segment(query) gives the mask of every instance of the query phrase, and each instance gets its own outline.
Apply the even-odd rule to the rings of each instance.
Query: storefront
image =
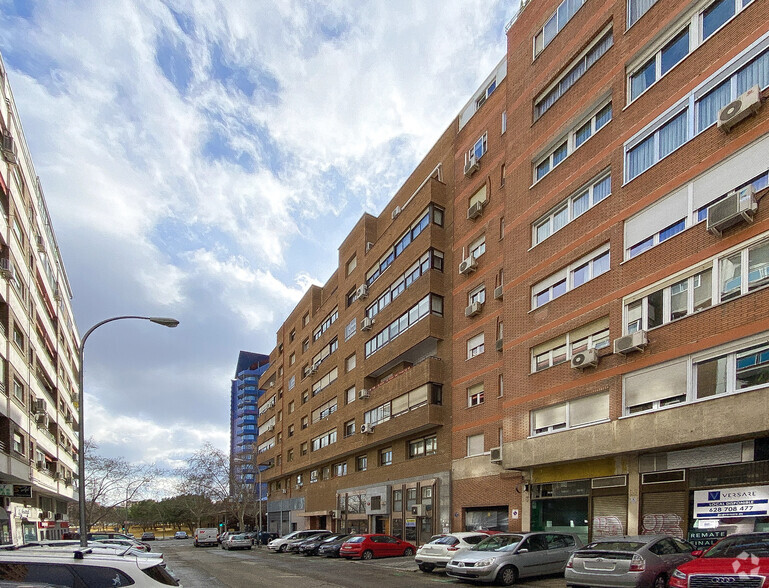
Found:
[[[267,531],[277,533],[281,536],[285,535],[293,531],[305,529],[309,519],[303,516],[305,508],[305,501],[304,497],[299,497],[281,500],[269,500],[266,507],[267,513]]]

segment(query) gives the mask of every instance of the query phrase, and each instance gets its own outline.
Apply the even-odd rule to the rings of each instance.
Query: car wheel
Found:
[[[361,554],[361,559],[365,560],[369,560],[373,559],[374,553],[370,550],[366,550]]]
[[[409,547],[405,549],[403,555],[409,557],[407,556],[412,556],[414,553],[413,549]]]
[[[433,564],[426,563],[422,563],[417,567],[423,572],[428,573],[432,572],[435,567]]]
[[[666,588],[667,586],[667,580],[665,576],[661,574],[656,578],[655,579],[653,584],[653,588]]]
[[[517,578],[517,574],[515,568],[511,566],[505,566],[498,572],[497,577],[497,581],[501,584],[507,586],[515,584]]]
[[[285,553],[287,548],[286,545],[281,545],[278,550],[281,553]]]

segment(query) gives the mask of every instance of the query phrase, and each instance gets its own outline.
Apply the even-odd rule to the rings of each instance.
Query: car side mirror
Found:
[[[704,551],[705,550],[695,550],[690,553],[695,557],[700,557],[703,555]]]

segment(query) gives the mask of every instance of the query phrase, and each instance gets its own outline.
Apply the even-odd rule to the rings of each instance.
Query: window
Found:
[[[347,462],[341,462],[334,465],[334,475],[337,477],[343,476],[347,475]]]
[[[476,406],[484,402],[484,386],[482,382],[469,387],[467,390],[468,402],[468,407]]]
[[[290,366],[294,365],[296,358],[296,357],[295,353],[291,353],[289,359],[289,364]]]
[[[610,260],[609,245],[607,244],[575,262],[532,287],[532,309],[536,309],[587,282],[609,271],[610,267]]]
[[[316,451],[331,444],[336,443],[337,439],[337,433],[336,429],[334,429],[312,439],[311,444],[311,450]]]
[[[321,470],[321,476],[323,480],[327,480],[331,478],[331,467],[329,466],[324,466]]]
[[[350,321],[345,327],[345,341],[349,340],[356,332],[357,326],[357,321],[354,316]]]
[[[24,242],[24,233],[20,223],[17,216],[13,216],[12,228],[14,234],[23,250]]]
[[[346,297],[346,307],[348,308],[354,303],[357,298],[357,287],[354,286],[347,294]]]
[[[624,398],[625,414],[633,414],[684,402],[686,401],[687,363],[685,359],[657,366],[651,369],[625,376],[624,381]]]
[[[534,110],[535,120],[539,119],[557,100],[581,78],[590,67],[613,46],[613,37],[611,27],[604,33],[602,32],[586,51],[572,63],[570,68],[535,102]]]
[[[288,462],[292,462],[294,458],[294,450],[292,449],[288,449],[286,456],[286,461]]]
[[[643,93],[653,84],[690,53],[690,25],[688,25],[672,38],[647,61],[629,75],[630,101],[634,100]]]
[[[309,324],[310,318],[310,317],[309,313],[305,313],[302,320],[302,326],[305,327]]]
[[[24,336],[20,328],[14,323],[13,332],[13,339],[16,346],[24,353]]]
[[[507,116],[506,111],[502,111],[501,128],[501,132],[503,135],[506,131],[507,127]],[[502,177],[504,178],[504,173]],[[503,167],[504,169],[504,165],[503,163]],[[504,184],[504,180],[502,183]]]
[[[577,399],[561,404],[536,410],[531,412],[531,434],[535,435],[552,432],[559,430],[573,428],[608,420],[609,416],[609,395],[607,391],[590,396]]]
[[[14,377],[13,380],[13,391],[14,397],[22,403],[24,403],[24,387],[22,383],[18,379]]]
[[[309,348],[309,342],[310,344],[309,338],[308,338],[304,340],[302,344],[302,352],[305,353]]]
[[[318,480],[318,471],[319,470],[315,469],[310,472],[310,483],[316,483]]]
[[[326,345],[312,358],[312,363],[316,370],[324,360],[338,349],[338,339],[339,338],[335,337]]]
[[[24,447],[25,449],[24,437],[20,434],[14,431],[13,436],[13,450],[17,453],[23,455],[25,454]]]
[[[308,451],[308,444],[307,442],[303,442],[300,446],[300,455],[303,456],[307,455]]]
[[[564,0],[547,21],[542,29],[537,32],[534,37],[534,55],[535,57],[548,45],[570,20],[583,4],[585,0]]]
[[[393,461],[392,447],[380,450],[379,457],[380,457],[379,462],[379,466],[387,466],[392,465]]]
[[[338,310],[336,307],[323,321],[313,332],[313,341],[318,340],[338,318]]]
[[[469,255],[477,259],[485,253],[486,247],[485,238],[485,234],[471,243],[468,248]]]
[[[473,304],[471,303],[477,302],[482,304],[485,303],[486,298],[486,294],[485,285],[481,284],[472,290],[468,294],[468,304]]]
[[[355,401],[356,397],[356,389],[354,386],[349,388],[346,391],[346,404],[349,404]]]
[[[435,269],[439,271],[443,271],[443,264],[444,254],[437,250],[431,249],[427,251],[411,266],[400,276],[372,303],[366,308],[366,316],[373,318],[415,282],[418,278],[427,273],[428,269]]]
[[[288,405],[288,413],[290,414],[294,412],[295,408],[295,403],[294,401],[290,401]]]
[[[484,352],[484,333],[479,333],[468,340],[467,345],[467,358],[470,359],[479,355]]]
[[[504,217],[500,217],[499,224],[499,238],[500,240],[504,238],[505,228],[505,219]]]
[[[578,190],[534,223],[532,235],[533,245],[537,245],[609,196],[611,192],[611,175],[609,174],[592,181]]]
[[[361,455],[356,458],[356,470],[360,472],[368,470],[367,469],[367,455]]]
[[[312,411],[311,415],[313,424],[319,421],[328,417],[332,414],[337,411],[337,399],[333,398]]]
[[[402,513],[403,509],[403,489],[393,489],[392,495],[393,513]]]
[[[627,27],[629,28],[642,16],[656,3],[656,0],[628,0],[627,13]]]
[[[292,424],[288,426],[287,434],[288,438],[293,437],[295,430],[295,425]]]
[[[303,485],[303,475],[301,474],[297,474],[296,477],[296,484],[299,488],[300,487]]]
[[[293,389],[295,387],[296,377],[295,375],[292,375],[288,383],[288,389],[289,391]]]
[[[344,423],[344,436],[347,437],[353,435],[355,432],[355,420],[353,419]]]
[[[504,381],[503,374],[500,374],[498,378],[498,396],[501,397],[504,395]]]
[[[443,316],[443,298],[434,294],[428,294],[406,312],[388,325],[373,337],[365,343],[365,357],[367,358],[380,349],[424,318],[431,314]]]
[[[356,269],[357,265],[357,256],[355,255],[347,262],[346,267],[346,275],[349,276],[352,272],[352,271]]]
[[[309,420],[307,416],[303,416],[301,419],[301,429],[305,429],[307,428],[309,424]]]
[[[309,397],[309,393],[306,389],[302,394],[302,404],[304,404],[308,401]]]
[[[345,368],[348,373],[355,369],[356,365],[356,356],[357,355],[353,354],[352,355],[345,359]]]
[[[531,351],[532,361],[532,372],[538,372],[566,362],[575,354],[587,350],[588,348],[601,349],[609,347],[610,343],[608,316],[591,322],[563,335],[550,340],[533,347]]]
[[[293,329],[290,331],[289,338],[290,342],[293,342],[296,336],[296,331],[297,330]]]
[[[478,455],[482,455],[484,452],[484,435],[482,432],[481,434],[471,435],[467,436],[467,457]]]
[[[413,458],[437,454],[437,436],[433,435],[428,437],[411,441],[409,443],[409,458]]]
[[[338,374],[338,368],[334,367],[333,369],[326,374],[319,380],[314,383],[312,387],[312,395],[315,396],[332,383],[337,380]]]
[[[467,163],[469,161],[473,158],[478,162],[487,151],[487,133],[484,133],[475,143],[466,154],[465,162]]]
[[[535,169],[534,182],[538,181],[552,170],[597,132],[612,120],[612,105],[610,101],[596,112],[568,132],[562,141],[536,164]]]

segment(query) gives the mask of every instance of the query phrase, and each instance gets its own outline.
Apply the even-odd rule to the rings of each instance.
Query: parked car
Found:
[[[342,545],[340,549],[339,556],[347,559],[358,558],[366,560],[376,557],[401,556],[411,556],[416,552],[416,547],[412,544],[390,535],[378,534],[359,534],[349,538]]]
[[[568,561],[565,572],[567,587],[646,588],[665,588],[670,576],[678,565],[691,561],[695,556],[691,554],[695,549],[691,544],[674,537],[666,535],[644,535],[638,536],[611,537],[597,540],[575,551]]]
[[[287,542],[287,547],[286,551],[293,553],[298,553],[301,551],[299,549],[302,544],[310,540],[318,538],[325,538],[332,534],[330,531],[324,531],[306,538],[294,541]]]
[[[217,540],[220,545],[232,532],[226,531],[225,531],[218,535]]]
[[[307,539],[299,544],[297,550],[298,553],[308,556],[313,555],[317,555],[319,546],[326,540],[333,540],[342,536],[340,533],[329,533],[325,534],[319,534]]]
[[[184,531],[177,531],[174,536],[175,539],[186,539],[188,538],[188,534]]]
[[[208,545],[218,545],[218,528],[197,528],[194,532],[194,546],[197,547]]]
[[[447,575],[458,579],[476,582],[498,582],[504,585],[512,585],[520,578],[539,575],[562,573],[572,552],[583,545],[577,534],[534,532],[532,533],[502,533],[491,535],[470,549],[459,553],[450,560],[446,567]]]
[[[286,552],[289,542],[298,541],[303,540],[321,532],[329,532],[324,530],[305,530],[301,531],[294,531],[285,536],[273,540],[268,543],[268,549],[281,553]]]
[[[154,532],[143,532],[141,538],[142,541],[153,541],[155,540],[155,536]]]
[[[138,542],[144,545],[148,553],[152,549],[148,543],[138,540],[123,533],[113,532],[93,532],[87,534],[88,541],[102,541],[105,539],[117,539],[128,540]],[[63,536],[63,539],[79,539],[79,533],[75,533],[68,537]]]
[[[222,541],[221,545],[222,549],[228,550],[239,549],[245,549],[252,550],[252,542],[251,538],[242,533],[237,534],[231,533]]]
[[[344,535],[340,537],[329,541],[328,539],[321,544],[318,549],[318,555],[328,557],[340,557],[340,551],[341,547],[352,535]]]
[[[136,540],[117,538],[109,539],[111,538],[104,538],[95,540],[102,544],[114,545],[122,547],[132,547],[140,551],[145,552],[149,552],[150,550],[147,544]]]
[[[415,560],[420,570],[427,573],[431,572],[436,568],[445,568],[446,564],[458,553],[468,549],[485,539],[490,535],[480,532],[459,532],[455,533],[439,535],[432,538],[430,542],[422,546],[417,550]]]
[[[79,545],[49,546],[45,547],[35,546],[0,551],[0,581],[9,580],[59,586],[124,586],[131,585],[135,588],[155,588],[165,586],[179,586],[178,582],[157,558],[115,554],[111,547],[98,552],[92,549],[83,550]]]
[[[744,587],[766,588],[769,584],[769,532],[732,534],[720,540],[703,553],[695,551],[702,556],[678,567],[671,575],[669,583],[670,588],[685,588],[696,585],[705,587],[730,585]]]
[[[268,545],[269,542],[275,539],[279,538],[279,534],[274,532],[264,531],[260,531],[257,535],[257,541],[262,545]]]

